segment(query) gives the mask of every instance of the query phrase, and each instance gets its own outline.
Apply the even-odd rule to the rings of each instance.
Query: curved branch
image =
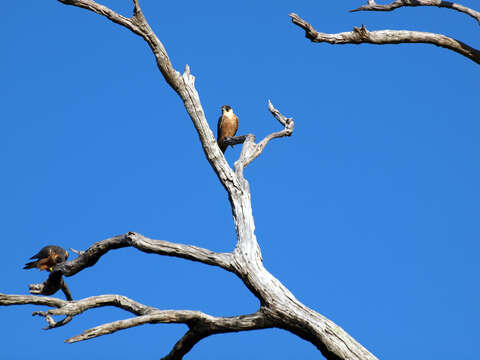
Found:
[[[250,134],[245,140],[239,160],[236,161],[234,165],[236,174],[243,179],[243,169],[261,154],[268,143],[272,139],[284,137],[292,135],[294,128],[294,123],[293,118],[287,118],[276,109],[269,100],[268,105],[269,110],[276,119],[284,126],[283,130],[269,134],[261,141],[257,144],[255,144],[255,136]]]
[[[295,13],[290,14],[293,23],[305,30],[307,38],[316,43],[326,42],[332,44],[356,44],[367,43],[380,45],[385,44],[416,43],[425,43],[443,47],[456,52],[479,64],[480,64],[480,51],[462,42],[444,35],[424,32],[400,30],[398,31],[392,30],[368,31],[363,24],[361,28],[355,27],[352,32],[345,32],[333,34],[323,33],[316,31],[309,23],[302,19]]]
[[[21,305],[27,304],[40,305],[45,305],[56,308],[44,312],[38,311],[32,314],[43,316],[49,325],[47,329],[61,326],[69,322],[73,317],[93,308],[112,306],[120,308],[136,315],[136,317],[104,324],[85,331],[79,335],[69,338],[64,342],[72,343],[86,340],[144,324],[173,323],[182,323],[189,326],[190,330],[174,347],[170,354],[164,359],[180,359],[197,343],[202,339],[214,334],[262,329],[273,327],[274,323],[267,318],[262,310],[252,314],[232,317],[215,317],[199,311],[183,310],[162,310],[144,305],[127,297],[119,295],[105,295],[95,296],[76,301],[65,301],[60,299],[27,295],[12,295],[0,294],[0,306]],[[53,320],[52,315],[66,315],[67,317],[58,323]]]
[[[128,28],[136,33],[140,35],[140,29],[134,26],[134,24],[130,18],[127,18],[106,7],[91,0],[57,0],[66,5],[70,5],[78,7],[92,11],[98,14],[106,17],[113,22],[114,22]]]
[[[44,330],[48,330],[63,326],[67,324],[72,320],[73,320],[73,316],[67,316],[63,319],[59,321],[54,320],[52,316],[47,312],[39,311],[37,311],[32,313],[33,316],[38,315],[43,316],[48,324],[48,326],[42,329]]]
[[[448,1],[434,0],[396,0],[389,4],[381,5],[376,4],[374,0],[369,0],[367,5],[364,5],[356,9],[350,10],[350,12],[369,11],[392,11],[398,8],[405,7],[433,6],[441,8],[446,8],[454,10],[468,15],[475,19],[480,25],[480,12],[474,10],[465,6]]]
[[[267,321],[265,316],[261,311],[253,314],[233,317],[215,317],[199,311],[183,310],[156,310],[151,313],[124,320],[115,321],[110,323],[101,325],[85,331],[81,334],[73,337],[66,340],[67,343],[73,343],[113,333],[117,331],[146,324],[171,323],[181,323],[189,325],[197,334],[202,336],[198,341],[207,336],[220,333],[235,332],[258,329],[262,329],[274,326]],[[193,347],[190,341],[187,342]]]
[[[111,250],[127,247],[133,247],[143,252],[182,258],[214,266],[218,266],[228,271],[233,271],[232,262],[232,255],[229,253],[216,253],[206,249],[190,245],[179,244],[161,240],[153,240],[134,232],[129,233],[113,237],[97,242],[85,251],[81,252],[79,256],[74,260],[56,265],[45,282],[41,284],[34,284],[30,285],[30,292],[34,294],[52,295],[58,291],[64,285],[62,275],[69,277],[74,275],[86,268],[95,265],[101,257]]]
[[[23,305],[27,304],[34,305],[44,305],[54,308],[47,311],[48,315],[62,315],[75,316],[80,314],[87,310],[99,307],[112,306],[122,309],[136,315],[143,315],[158,309],[142,304],[124,296],[118,295],[102,295],[85,298],[77,301],[67,301],[51,297],[45,297],[29,295],[9,295],[0,293],[0,306]],[[38,315],[44,315],[39,313]]]

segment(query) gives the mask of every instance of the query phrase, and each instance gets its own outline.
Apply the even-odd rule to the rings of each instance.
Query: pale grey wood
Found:
[[[270,140],[283,137],[290,136],[292,135],[294,128],[294,123],[293,118],[287,118],[276,109],[275,109],[269,99],[268,104],[268,109],[277,120],[284,126],[283,130],[269,134],[261,141],[257,144],[255,144],[255,136],[251,134],[247,136],[239,159],[234,164],[236,175],[243,179],[243,172],[244,168],[260,155]]]
[[[73,317],[93,308],[112,306],[122,309],[136,315],[136,317],[104,324],[85,331],[81,334],[67,339],[66,342],[71,343],[86,340],[144,324],[171,323],[182,323],[188,325],[191,331],[203,338],[216,333],[234,332],[248,330],[263,329],[274,326],[261,311],[252,314],[230,317],[215,317],[199,311],[183,310],[162,310],[142,304],[124,296],[116,295],[102,295],[90,297],[76,301],[67,301],[50,297],[41,297],[30,295],[12,295],[0,294],[0,304],[5,306],[29,304],[50,306],[56,308],[45,311],[35,311],[33,315],[43,316],[49,325],[46,329],[62,326],[69,322]],[[54,321],[53,316],[63,315],[67,317],[59,322]],[[180,350],[177,345],[177,352]]]
[[[194,246],[175,243],[162,240],[154,240],[134,232],[112,237],[95,243],[91,247],[84,251],[76,251],[79,255],[76,259],[56,265],[54,269],[50,272],[48,279],[42,284],[30,284],[30,292],[34,294],[52,295],[61,289],[65,288],[62,276],[70,277],[88,267],[94,266],[99,259],[107,252],[113,250],[126,247],[134,247],[143,252],[182,258],[220,267],[228,271],[232,271],[232,255],[229,253],[216,253],[209,250]]]
[[[449,1],[433,0],[396,0],[389,4],[376,4],[374,0],[368,0],[368,4],[360,7],[356,9],[350,10],[350,12],[367,11],[392,11],[398,8],[405,7],[431,6],[450,9],[467,14],[476,20],[480,24],[480,12],[474,10],[465,6],[455,3]]]
[[[146,315],[141,315],[130,319],[120,320],[98,326],[85,331],[81,334],[70,338],[66,340],[67,344],[86,340],[104,335],[111,334],[118,331],[147,324],[172,323],[180,323],[190,325],[198,335],[196,336],[204,335],[203,338],[213,334],[243,331],[248,330],[263,329],[271,326],[263,313],[259,312],[249,315],[230,317],[215,317],[198,311],[184,310],[156,310]]]
[[[412,43],[422,43],[431,44],[451,50],[460,54],[479,64],[480,64],[480,51],[458,40],[439,34],[425,32],[401,30],[390,30],[368,31],[363,24],[361,28],[355,27],[352,32],[344,32],[332,34],[319,32],[310,24],[293,12],[290,16],[293,23],[305,30],[305,36],[313,42],[319,43],[326,42],[332,44],[356,44],[367,43],[380,45],[389,44]]]
[[[294,119],[284,117],[269,101],[269,110],[284,128],[267,136],[257,144],[252,133],[246,136],[240,157],[235,163],[235,171],[231,168],[220,150],[206,119],[199,96],[195,88],[195,79],[187,65],[182,75],[174,69],[163,45],[150,27],[141,10],[138,0],[133,0],[134,12],[132,17],[127,18],[92,0],[57,0],[64,4],[77,6],[104,16],[108,19],[127,28],[144,39],[150,47],[156,59],[158,68],[167,82],[183,101],[186,110],[197,132],[201,145],[206,157],[229,196],[237,237],[236,247],[232,253],[216,253],[206,249],[150,239],[133,232],[97,242],[85,251],[79,251],[77,259],[57,265],[43,284],[35,284],[33,290],[41,294],[51,294],[57,291],[64,275],[72,276],[86,268],[94,265],[108,251],[129,246],[134,247],[141,251],[182,258],[220,267],[237,275],[251,292],[258,298],[261,305],[257,313],[229,318],[215,317],[191,310],[163,310],[150,308],[119,295],[103,295],[70,302],[51,298],[24,297],[20,298],[15,295],[0,295],[0,305],[24,304],[28,303],[55,307],[45,312],[37,312],[51,325],[54,315],[75,316],[91,308],[106,306],[117,306],[135,314],[133,318],[101,325],[69,339],[68,342],[80,341],[148,323],[186,323],[190,329],[177,343],[172,350],[164,359],[181,359],[199,341],[207,336],[220,333],[242,331],[272,327],[288,330],[315,345],[327,359],[344,360],[372,360],[377,359],[341,328],[325,317],[301,303],[290,291],[263,266],[261,251],[255,235],[255,224],[252,212],[250,186],[244,175],[244,168],[261,154],[271,139],[293,135]]]

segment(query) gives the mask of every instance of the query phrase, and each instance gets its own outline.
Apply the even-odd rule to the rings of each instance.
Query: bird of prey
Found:
[[[227,137],[232,137],[235,135],[238,128],[238,117],[234,113],[232,108],[228,105],[221,106],[222,114],[218,120],[217,131],[217,142],[222,152],[224,153],[228,145],[223,144],[223,140]]]
[[[50,245],[44,247],[36,254],[29,259],[38,259],[38,260],[26,263],[23,269],[39,268],[37,269],[43,270],[52,271],[55,265],[66,261],[69,255],[67,251],[60,247],[55,245]]]

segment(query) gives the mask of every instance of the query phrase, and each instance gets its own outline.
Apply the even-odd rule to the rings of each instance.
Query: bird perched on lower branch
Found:
[[[222,114],[218,120],[217,131],[217,142],[223,154],[228,146],[223,143],[223,140],[228,137],[232,137],[236,134],[238,127],[238,117],[234,113],[232,108],[228,105],[221,106]]]
[[[50,245],[44,247],[36,254],[29,259],[38,259],[38,260],[26,263],[23,269],[39,268],[37,269],[43,270],[52,271],[55,265],[66,261],[69,255],[67,251],[60,247],[55,245]]]

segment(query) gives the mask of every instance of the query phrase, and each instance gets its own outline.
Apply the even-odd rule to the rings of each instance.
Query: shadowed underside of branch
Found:
[[[244,169],[263,152],[270,140],[291,136],[294,129],[294,119],[285,117],[269,102],[267,108],[284,129],[269,134],[257,144],[253,133],[231,140],[236,144],[243,143],[240,157],[234,164],[234,170],[229,166],[215,139],[206,119],[199,95],[195,87],[195,79],[187,64],[183,75],[173,68],[165,48],[152,30],[142,12],[138,0],[133,0],[133,17],[126,17],[92,0],[57,0],[64,4],[83,8],[96,13],[130,30],[145,40],[154,54],[158,68],[166,81],[183,101],[185,108],[192,121],[207,159],[222,185],[226,189],[232,209],[234,223],[237,235],[237,243],[232,253],[218,253],[202,248],[159,240],[153,240],[133,232],[113,237],[96,243],[84,251],[76,252],[79,256],[74,260],[56,265],[44,283],[30,285],[31,293],[43,295],[52,295],[62,287],[64,276],[72,276],[95,264],[108,251],[126,247],[133,247],[144,252],[167,256],[173,256],[222,268],[239,277],[260,303],[258,311],[252,314],[229,317],[214,317],[197,311],[187,310],[163,310],[150,307],[120,295],[101,295],[75,301],[64,301],[56,298],[16,295],[0,295],[0,305],[34,304],[52,307],[53,309],[33,313],[45,318],[50,328],[62,326],[79,314],[90,309],[105,306],[116,306],[136,315],[131,318],[97,326],[67,340],[71,342],[81,341],[148,323],[182,323],[188,326],[188,330],[164,359],[181,359],[203,338],[215,334],[276,327],[287,330],[312,343],[328,360],[376,360],[374,356],[340,327],[325,317],[299,302],[291,292],[263,266],[261,253],[255,234],[255,225],[252,213],[250,186],[244,175]],[[57,322],[52,316],[67,316],[64,320]]]
[[[330,33],[323,33],[318,31],[309,23],[293,12],[290,16],[293,23],[301,28],[305,31],[305,36],[313,42],[319,43],[324,42],[332,44],[360,44],[365,43],[381,45],[388,44],[415,43],[420,43],[431,44],[451,50],[473,61],[480,65],[480,51],[468,45],[463,42],[441,34],[426,32],[403,30],[390,30],[368,31],[364,25],[360,27],[354,27],[352,32]],[[351,12],[364,11],[390,11],[402,7],[433,6],[448,8],[467,14],[480,22],[480,13],[464,6],[450,2],[434,0],[399,0],[387,5],[382,5],[376,4],[373,0],[369,0],[367,4],[351,11]]]

